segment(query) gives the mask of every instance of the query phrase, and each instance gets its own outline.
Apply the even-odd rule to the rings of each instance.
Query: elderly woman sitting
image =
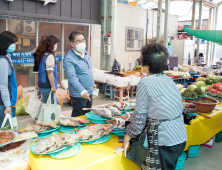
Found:
[[[177,160],[184,150],[187,138],[186,131],[182,115],[183,105],[181,96],[174,82],[162,72],[166,69],[168,56],[168,51],[162,44],[150,44],[143,47],[142,52],[142,61],[143,71],[147,76],[139,82],[137,87],[136,102],[135,112],[134,113],[130,120],[131,122],[126,128],[126,134],[122,148],[124,151],[126,157],[126,151],[129,145],[130,139],[142,134],[145,127],[147,127],[148,144],[149,153],[146,158],[144,156],[144,161],[141,167],[144,170],[152,169],[153,170],[174,170],[176,166]]]

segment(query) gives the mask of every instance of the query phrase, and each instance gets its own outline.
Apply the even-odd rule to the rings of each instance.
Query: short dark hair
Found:
[[[167,48],[166,48],[161,44],[148,44],[143,47],[141,52],[142,54],[142,66],[149,66],[149,72],[154,74],[161,73],[167,68],[168,52]]]
[[[16,35],[11,32],[7,31],[5,31],[1,33],[0,36],[0,55],[7,55],[7,50],[10,45],[18,41],[18,39]]]
[[[78,30],[79,31],[74,31],[70,34],[69,38],[70,42],[73,42],[75,40],[75,36],[79,35],[83,35],[84,37],[84,33],[82,31]]]
[[[203,53],[199,53],[199,56],[203,57]]]

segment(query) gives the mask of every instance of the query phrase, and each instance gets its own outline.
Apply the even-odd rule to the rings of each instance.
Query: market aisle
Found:
[[[222,147],[222,143],[217,143],[215,142],[212,148],[210,148],[203,146],[200,147],[199,154],[198,156],[192,158],[188,158],[188,159],[185,164],[185,168],[184,166],[183,170],[221,170],[222,164]]]

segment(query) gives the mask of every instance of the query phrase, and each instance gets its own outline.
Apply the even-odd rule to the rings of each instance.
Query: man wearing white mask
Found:
[[[85,111],[83,111],[83,108],[91,108],[92,106],[92,98],[93,88],[95,85],[93,78],[93,76],[91,58],[87,51],[85,50],[86,46],[86,42],[82,31],[74,31],[70,34],[69,38],[71,46],[71,49],[67,54],[63,62],[64,62],[64,69],[66,76],[67,74],[69,89],[69,94],[71,98],[72,102],[73,109],[72,113],[72,117],[81,116],[79,115],[84,115]]]

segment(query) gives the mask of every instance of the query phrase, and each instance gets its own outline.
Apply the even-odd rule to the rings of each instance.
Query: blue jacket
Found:
[[[46,63],[47,57],[52,53],[46,52],[43,56],[43,57],[38,67],[39,72],[38,75],[38,84],[39,88],[47,88],[51,89],[51,85],[49,81],[46,69]],[[57,68],[56,61],[55,59],[55,64],[53,73],[54,79],[55,88],[57,89]]]
[[[69,91],[69,95],[72,97],[81,97],[81,95],[80,93],[85,90],[91,95],[93,92],[93,87],[95,83],[94,82],[93,78],[92,65],[91,58],[87,51],[84,51],[85,55],[84,59],[77,55],[73,48],[67,54],[65,57],[63,62],[64,66],[64,70],[66,75],[68,79]]]

